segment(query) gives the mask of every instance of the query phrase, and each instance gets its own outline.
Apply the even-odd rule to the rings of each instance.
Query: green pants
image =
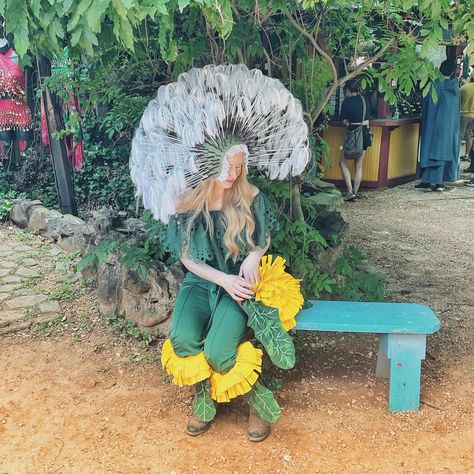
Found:
[[[242,341],[246,332],[247,322],[246,315],[237,302],[231,298],[229,294],[220,287],[189,272],[184,279],[176,300],[169,337],[176,355],[184,357],[196,354],[203,351],[208,362],[212,369],[220,373],[226,373],[232,368],[236,360],[237,348]]]

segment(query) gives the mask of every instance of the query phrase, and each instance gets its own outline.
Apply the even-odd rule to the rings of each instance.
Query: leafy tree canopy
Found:
[[[362,72],[364,81],[370,83],[376,78],[390,100],[395,100],[390,84],[395,80],[402,91],[409,94],[418,82],[426,95],[430,90],[432,80],[440,74],[428,59],[429,51],[443,44],[467,44],[469,55],[474,53],[474,0],[298,0],[219,0],[0,0],[0,15],[5,18],[7,33],[14,33],[16,52],[28,63],[27,54],[60,55],[64,46],[69,46],[71,58],[102,56],[117,46],[136,55],[138,46],[152,59],[164,60],[168,65],[167,72],[173,77],[198,62],[242,61],[250,66],[267,64],[268,72],[290,82],[295,76],[295,67],[299,68],[295,91],[303,102],[309,122],[313,123],[324,109],[330,96],[338,85]],[[334,58],[344,61],[345,73],[341,75],[335,64]],[[378,62],[383,55],[384,60],[375,68],[366,68]],[[295,64],[294,57],[302,64]]]

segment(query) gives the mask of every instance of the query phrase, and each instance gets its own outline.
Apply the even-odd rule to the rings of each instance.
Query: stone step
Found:
[[[20,283],[25,279],[17,275],[10,275],[2,278],[0,276],[0,285],[16,283]]]
[[[46,301],[48,297],[43,294],[38,294],[36,295],[29,295],[19,296],[6,301],[4,303],[7,308],[12,310],[22,308],[31,308],[37,305]]]
[[[32,324],[32,321],[26,321],[28,322],[23,322],[12,325],[5,327],[0,327],[0,335],[3,335],[18,332],[22,330],[30,328]]]
[[[21,321],[24,317],[25,319],[25,314],[21,311],[7,310],[3,310],[5,311],[0,311],[0,327],[8,326],[9,325],[16,322]]]
[[[33,324],[38,324],[51,321],[61,315],[56,312],[50,312],[47,314],[42,313],[34,316],[27,315],[20,311],[13,311],[8,310],[4,311],[0,311],[0,335],[5,334],[12,333],[29,328]]]
[[[0,271],[0,278],[2,278],[8,276],[12,270],[13,269],[7,268],[1,268]]]
[[[24,277],[37,277],[41,275],[35,270],[30,268],[22,267],[16,271],[15,275],[18,275]]]
[[[0,285],[0,293],[9,293],[17,289],[22,285],[18,284],[7,284],[5,285]]]
[[[0,303],[1,303],[6,300],[10,297],[10,294],[8,293],[0,293]]]

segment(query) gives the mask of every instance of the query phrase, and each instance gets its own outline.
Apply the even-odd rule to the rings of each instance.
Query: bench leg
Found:
[[[386,350],[385,352],[390,360],[390,384],[389,405],[390,411],[394,412],[401,411],[418,411],[420,398],[421,360],[425,358],[426,348],[426,335],[394,334],[388,334],[386,340]]]
[[[376,366],[376,377],[384,378],[389,379],[390,377],[390,362],[386,355],[388,334],[379,334],[378,344],[378,348]]]

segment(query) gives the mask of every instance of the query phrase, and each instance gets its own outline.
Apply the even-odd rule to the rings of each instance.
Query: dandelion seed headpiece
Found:
[[[266,172],[270,179],[283,179],[290,174],[294,176],[301,174],[309,160],[308,129],[304,121],[301,103],[277,80],[265,76],[257,69],[249,70],[245,65],[208,65],[201,69],[195,68],[179,76],[176,82],[160,87],[155,98],[147,106],[133,140],[130,161],[131,178],[136,187],[136,196],[142,196],[144,207],[152,211],[155,218],[167,223],[170,215],[175,214],[177,197],[209,177],[219,177],[226,152],[235,145],[245,145],[248,151],[246,164]]]

